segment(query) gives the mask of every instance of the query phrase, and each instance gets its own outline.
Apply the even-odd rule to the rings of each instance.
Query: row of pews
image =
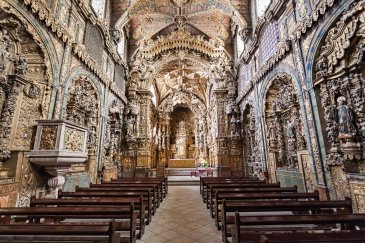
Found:
[[[318,192],[308,193],[299,193],[296,187],[281,187],[279,183],[268,183],[247,178],[201,177],[200,182],[200,192],[206,206],[215,222],[217,229],[222,231],[222,241],[228,243],[230,239],[233,243],[246,242],[277,242],[365,242],[365,214],[353,214],[351,199],[332,201],[320,201]]]
[[[32,198],[28,208],[0,208],[0,242],[14,242],[18,243],[33,242],[51,242],[84,243],[89,242],[108,243],[127,242],[132,243],[141,238],[144,233],[145,225],[148,225],[163,199],[168,194],[168,187],[167,178],[122,178],[99,184],[90,184],[90,188],[76,188],[75,192],[58,191],[58,198],[50,199],[44,198],[40,199]]]

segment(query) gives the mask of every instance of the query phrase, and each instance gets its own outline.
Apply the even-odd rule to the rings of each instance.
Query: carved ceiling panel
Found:
[[[219,38],[223,40],[227,43],[229,39],[230,35],[230,17],[226,15],[217,9],[213,9],[206,12],[197,14],[193,14],[193,15],[188,17],[187,21],[200,30],[204,30],[205,33],[211,38]]]
[[[140,0],[138,1],[131,1],[131,5],[123,14],[116,24],[116,28],[121,29],[125,26],[129,25],[131,39],[129,45],[129,51],[131,55],[138,48],[140,40],[148,40],[155,37],[159,33],[167,35],[174,31],[180,26],[189,26],[187,29],[191,34],[197,34],[193,32],[203,32],[198,35],[204,35],[210,38],[217,38],[221,39],[225,42],[227,51],[232,52],[231,37],[231,30],[238,25],[243,29],[247,27],[249,22],[248,9],[248,1],[209,0]]]
[[[205,97],[207,86],[208,78],[208,74],[193,62],[189,60],[176,60],[167,64],[159,73],[156,77],[156,86],[159,93],[160,100],[162,100],[169,94],[176,91],[181,90],[196,94],[201,100],[205,101]]]

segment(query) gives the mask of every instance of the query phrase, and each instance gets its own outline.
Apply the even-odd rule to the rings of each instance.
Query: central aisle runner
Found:
[[[217,230],[214,223],[214,219],[210,217],[209,212],[202,200],[199,190],[199,186],[169,186],[169,190],[167,196],[163,201],[155,216],[152,219],[152,223],[146,226],[146,231],[141,240],[136,241],[140,243],[161,243],[165,242],[184,243],[215,243],[222,242],[221,237],[221,232]]]

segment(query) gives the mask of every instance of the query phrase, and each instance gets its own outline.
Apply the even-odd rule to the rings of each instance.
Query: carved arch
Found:
[[[311,173],[311,166],[306,162],[298,161],[298,151],[307,150],[307,142],[305,136],[305,124],[301,118],[302,116],[300,97],[296,91],[296,86],[293,78],[288,73],[278,73],[271,78],[264,93],[263,103],[261,107],[264,117],[264,135],[266,142],[266,148],[268,160],[268,168],[270,180],[275,182],[276,178],[276,172],[278,168],[282,171],[295,171],[301,174],[303,181],[303,186],[308,190],[312,190],[313,183]]]
[[[18,171],[11,173],[17,175],[19,182],[14,188],[13,192],[17,197],[17,199],[10,195],[9,204],[14,206],[16,201],[16,205],[21,207],[28,206],[30,198],[35,192],[35,186],[37,183],[36,171],[31,167],[28,159],[22,159],[15,153],[32,150],[32,142],[34,138],[34,128],[37,120],[42,119],[47,119],[52,112],[53,107],[51,104],[51,86],[58,83],[58,79],[54,77],[58,72],[58,64],[49,36],[45,35],[38,23],[34,22],[32,18],[8,3],[2,0],[0,7],[1,57],[0,64],[2,67],[0,72],[2,100],[1,105],[2,110],[1,119],[1,139],[0,146],[2,162],[6,161],[12,156],[18,157],[10,160],[9,163],[18,163],[18,165],[10,165]],[[8,42],[10,48],[5,48]],[[9,56],[5,53],[9,51]]]
[[[314,36],[315,40],[309,48],[307,71],[308,75],[307,84],[308,88],[315,90],[311,96],[312,101],[318,108],[316,112],[317,123],[318,139],[322,141],[321,152],[326,160],[325,167],[328,172],[326,175],[328,182],[332,184],[334,193],[332,197],[340,199],[351,195],[351,180],[349,173],[360,177],[364,175],[365,159],[365,154],[363,134],[365,118],[363,112],[365,79],[364,56],[365,37],[364,32],[365,0],[350,2],[340,8],[337,8],[332,18],[324,23]],[[355,205],[357,205],[357,197],[353,194]]]

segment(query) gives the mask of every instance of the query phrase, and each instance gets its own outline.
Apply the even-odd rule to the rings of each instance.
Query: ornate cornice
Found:
[[[70,33],[62,26],[58,22],[49,11],[42,1],[38,0],[23,0],[24,4],[30,7],[33,14],[35,14],[39,21],[45,24],[45,26],[49,27],[54,34],[63,42],[68,45],[71,46],[73,54],[80,58],[80,59],[95,75],[119,97],[123,99],[124,97],[123,93],[121,89],[115,85],[110,85],[113,83],[107,77],[96,63],[86,52],[81,46],[76,43],[73,43]],[[106,45],[110,55],[114,58],[114,61],[118,64],[123,66],[126,71],[128,71],[127,65],[118,57],[118,54],[111,50],[110,46],[107,43]],[[100,28],[103,29],[102,24],[96,20],[95,16],[90,14],[86,15],[91,22],[95,24]],[[87,11],[80,0],[78,0],[78,4],[83,11]],[[102,30],[106,37],[105,32]]]
[[[138,51],[141,58],[146,59],[153,59],[161,54],[170,50],[192,50],[205,55],[211,59],[214,59],[224,57],[231,59],[231,57],[224,47],[224,44],[212,39],[208,41],[202,36],[196,36],[186,32],[184,28],[179,28],[177,31],[173,32],[167,37],[159,37],[155,40],[149,40],[142,44]]]
[[[334,5],[334,3],[338,1],[339,0],[321,0],[317,5],[310,15],[309,15],[297,24],[293,32],[290,36],[290,40],[296,41],[302,37],[302,35],[306,34],[307,30],[311,28],[314,23],[318,21],[320,16],[326,14],[329,9]]]

